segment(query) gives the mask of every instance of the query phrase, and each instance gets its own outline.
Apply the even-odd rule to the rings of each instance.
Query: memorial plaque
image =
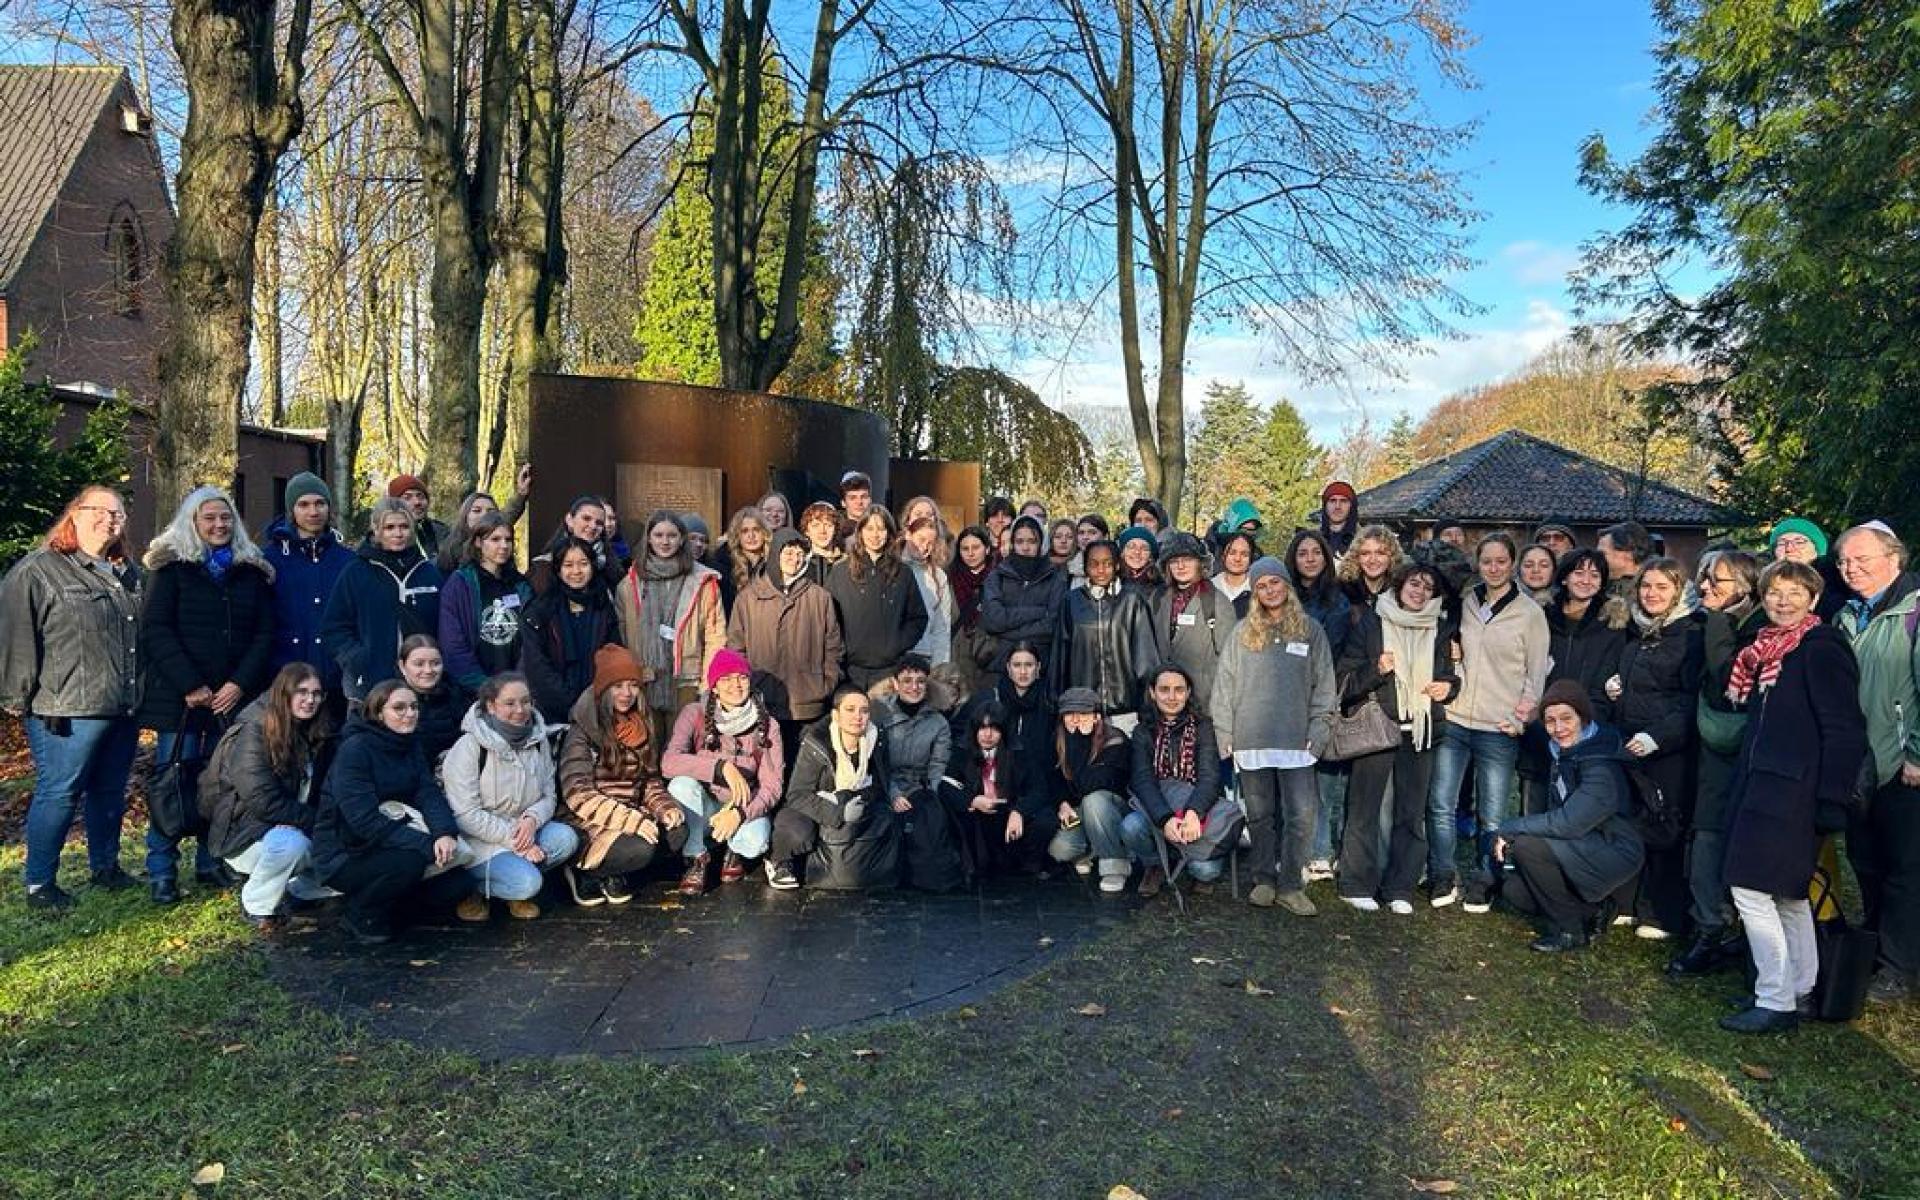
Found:
[[[638,546],[645,535],[642,524],[655,510],[665,509],[680,513],[693,513],[703,517],[716,539],[724,532],[723,490],[724,472],[715,468],[639,463],[617,463],[616,468],[616,504],[622,528],[631,543]]]

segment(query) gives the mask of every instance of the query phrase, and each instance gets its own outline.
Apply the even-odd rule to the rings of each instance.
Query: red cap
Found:
[[[1352,485],[1344,481],[1335,481],[1328,484],[1323,490],[1320,497],[1324,501],[1335,496],[1344,497],[1351,501],[1356,500],[1357,495]]]
[[[417,490],[430,496],[430,491],[421,479],[414,475],[408,474],[401,474],[394,477],[388,484],[387,493],[390,498],[400,499],[407,491]]]

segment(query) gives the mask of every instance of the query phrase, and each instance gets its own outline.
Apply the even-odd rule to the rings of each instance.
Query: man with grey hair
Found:
[[[1860,694],[1878,786],[1867,813],[1855,818],[1846,838],[1848,854],[1860,883],[1867,925],[1880,934],[1880,969],[1868,996],[1882,1003],[1906,999],[1914,995],[1916,969],[1920,969],[1920,648],[1916,648],[1916,607],[1920,605],[1920,577],[1906,570],[1906,547],[1885,523],[1874,521],[1848,529],[1835,544],[1835,560],[1841,577],[1853,595],[1834,620],[1851,642],[1860,670]]]

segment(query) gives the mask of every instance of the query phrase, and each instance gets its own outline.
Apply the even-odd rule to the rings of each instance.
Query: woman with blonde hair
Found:
[[[1337,576],[1351,604],[1357,606],[1369,606],[1380,593],[1387,590],[1407,560],[1398,538],[1386,527],[1378,524],[1364,526],[1355,533],[1348,552],[1339,558]]]
[[[180,763],[179,777],[189,798],[197,796],[197,780],[217,741],[233,718],[271,682],[274,617],[271,591],[273,571],[248,536],[226,491],[205,485],[190,492],[143,556],[149,579],[140,621],[141,702],[136,716],[140,726],[157,732],[155,765]],[[155,904],[171,904],[181,899],[177,884],[180,832],[167,836],[150,825],[146,835],[148,884]],[[196,846],[196,873],[201,883],[218,888],[229,882],[229,874],[202,836]]]
[[[737,598],[757,575],[766,570],[774,529],[768,522],[761,508],[751,505],[740,508],[731,518],[723,542],[713,551],[712,564],[719,576],[722,602],[729,614]]]
[[[1234,762],[1251,840],[1256,884],[1248,899],[1258,907],[1280,906],[1299,917],[1317,911],[1304,892],[1305,872],[1318,811],[1317,752],[1325,746],[1338,697],[1332,656],[1325,632],[1307,614],[1278,560],[1268,556],[1257,561],[1249,571],[1254,599],[1248,613],[1222,651],[1210,700],[1220,753]]]
[[[73,900],[55,881],[61,848],[82,799],[89,861],[94,886],[112,890],[135,885],[118,863],[121,825],[138,732],[133,713],[136,700],[137,622],[141,599],[141,573],[127,558],[123,537],[128,513],[120,494],[105,486],[89,486],[68,503],[39,548],[25,555],[0,582],[0,707],[22,713],[34,769],[34,785],[26,822],[25,895],[29,908],[64,910]]]

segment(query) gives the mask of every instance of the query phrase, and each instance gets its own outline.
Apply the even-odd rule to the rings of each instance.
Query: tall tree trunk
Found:
[[[201,482],[231,486],[237,462],[237,429],[248,370],[253,311],[257,230],[279,158],[302,125],[300,92],[311,0],[294,0],[284,54],[278,52],[275,0],[175,0],[170,30],[186,79],[189,107],[176,180],[177,225],[166,255],[171,321],[161,358],[156,437],[157,494],[166,506]]]
[[[256,251],[260,266],[256,290],[256,322],[259,327],[261,403],[259,412],[264,423],[275,428],[285,426],[288,418],[284,377],[284,325],[280,315],[285,293],[279,208],[270,194],[256,238]]]
[[[566,33],[554,0],[524,0],[513,43],[523,48],[524,67],[518,89],[518,158],[513,212],[505,231],[503,253],[510,338],[507,397],[503,422],[497,427],[489,458],[496,465],[509,458],[517,465],[525,456],[531,375],[557,370],[560,364],[559,299],[566,280],[566,251],[560,212],[564,182],[566,105],[559,53]]]

